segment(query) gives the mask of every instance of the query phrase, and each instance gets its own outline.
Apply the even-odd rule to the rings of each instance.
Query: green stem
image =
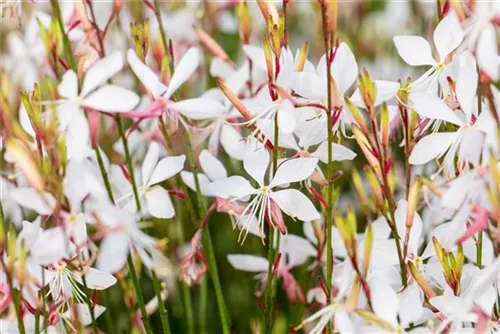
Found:
[[[213,244],[209,228],[207,225],[202,234],[202,245],[206,255],[209,273],[213,282],[217,301],[222,328],[224,334],[229,334],[231,330],[230,318],[227,309],[224,299],[221,285],[214,251]],[[188,159],[190,166],[192,170],[195,183],[199,213],[198,218],[203,217],[206,210],[206,205],[201,193],[201,189],[199,181],[197,167],[195,163],[193,149],[190,141],[189,134],[186,129],[185,136]]]
[[[86,279],[86,275],[82,275],[82,280],[85,290],[85,294],[84,292],[85,298],[85,302],[87,303],[91,317],[93,332],[96,334],[98,333],[98,329],[95,317],[94,308],[90,299],[89,294],[88,296],[89,290],[88,285]]]
[[[264,333],[269,333],[272,331],[273,321],[273,313],[274,309],[273,305],[273,301],[275,294],[277,282],[277,278],[272,275],[273,267],[279,252],[280,234],[272,225],[269,229],[268,238],[269,245],[268,258],[268,264],[267,281],[265,293],[265,306]],[[279,127],[277,118],[278,114],[276,112],[274,119],[274,140],[272,161],[273,163],[272,172],[274,176],[278,168]],[[278,242],[274,246],[274,239]],[[276,233],[278,237],[275,237]]]
[[[153,283],[153,284],[156,296],[158,300],[158,307],[160,315],[162,325],[163,333],[165,334],[169,334],[171,333],[168,316],[168,312],[165,306],[163,299],[161,295],[161,288],[156,274],[154,270],[152,271]]]
[[[104,312],[104,315],[106,323],[107,328],[109,333],[116,333],[114,326],[114,324],[112,318],[111,311],[109,303],[108,294],[107,290],[101,290],[101,297],[103,302],[104,303],[102,304],[107,306],[106,312]]]
[[[483,237],[483,233],[481,230],[478,234],[478,240],[476,244],[476,247],[477,265],[480,269],[482,266],[482,253]]]
[[[128,255],[127,261],[134,288],[136,291],[137,299],[142,316],[142,319],[146,333],[149,334],[153,334],[153,332],[150,324],[145,306],[145,303],[143,298],[142,293],[134,266],[131,254]]]
[[[109,179],[108,174],[105,168],[103,160],[102,155],[98,146],[96,144],[95,149],[96,155],[99,167],[105,186],[108,196],[112,203],[115,204],[114,197],[112,191],[111,185]]]
[[[50,0],[50,2],[54,12],[54,14],[58,22],[58,24],[63,41],[63,44],[69,66],[72,70],[76,72],[77,70],[76,62],[73,54],[70,42],[65,30],[60,7],[58,1],[59,0]]]

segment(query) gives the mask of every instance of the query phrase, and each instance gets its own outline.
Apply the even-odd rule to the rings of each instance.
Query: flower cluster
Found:
[[[388,2],[381,10],[363,2],[221,1],[67,1],[23,4],[31,8],[2,21],[0,87],[0,330],[7,333],[130,332],[270,332],[351,333],[372,332],[497,333],[500,329],[500,58],[498,54],[499,3],[495,2],[436,0],[437,4]],[[220,321],[207,321],[212,304]],[[415,34],[419,25],[427,30],[428,39]],[[392,57],[379,49],[394,49]],[[360,25],[374,28],[365,32]]]

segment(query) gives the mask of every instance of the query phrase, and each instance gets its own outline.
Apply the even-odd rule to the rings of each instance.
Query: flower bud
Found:
[[[148,52],[149,46],[149,19],[144,22],[138,22],[130,23],[130,28],[134,45],[134,49],[137,55],[142,62],[145,62],[145,58]]]
[[[210,53],[226,62],[229,62],[230,60],[229,56],[227,54],[217,42],[208,34],[201,28],[196,26],[194,26],[194,30],[199,39],[201,43]]]
[[[246,1],[242,0],[237,6],[236,11],[239,22],[239,32],[240,38],[244,44],[248,44],[250,41],[252,30],[252,21],[250,13]]]
[[[42,192],[44,189],[44,181],[41,173],[35,160],[35,155],[31,152],[30,152],[22,145],[16,140],[11,138],[6,141],[6,149],[12,156],[17,165],[21,170],[26,178],[31,187],[38,191]]]
[[[295,68],[296,72],[300,72],[303,71],[305,63],[307,59],[308,51],[308,43],[306,42],[304,42],[300,49],[300,50],[296,59],[296,66]]]

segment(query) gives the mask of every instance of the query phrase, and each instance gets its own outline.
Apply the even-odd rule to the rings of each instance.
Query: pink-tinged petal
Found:
[[[269,164],[270,159],[269,152],[264,148],[262,148],[249,153],[245,157],[243,161],[244,169],[253,179],[257,181],[260,186],[264,186],[264,177]]]
[[[271,193],[272,198],[284,213],[294,218],[304,221],[309,221],[316,220],[321,217],[311,201],[304,194],[299,191],[295,189],[287,189]]]
[[[235,269],[243,271],[254,272],[267,272],[268,266],[268,262],[265,258],[257,256],[252,255],[236,254],[228,254],[227,258],[229,262]]]
[[[214,181],[226,178],[227,174],[226,170],[223,164],[216,158],[206,150],[203,150],[200,154],[199,158],[199,162],[201,167],[204,172],[209,178],[210,180]]]
[[[73,70],[69,70],[63,75],[62,80],[57,89],[59,95],[65,98],[69,99],[73,99],[77,97],[78,95],[78,78],[76,74]]]
[[[185,155],[175,156],[166,157],[160,160],[156,166],[151,176],[151,177],[147,183],[148,186],[150,186],[163,181],[177,174],[183,169],[185,161]]]
[[[187,117],[194,120],[202,120],[216,117],[223,112],[226,108],[219,102],[215,100],[206,98],[192,98],[168,104],[168,108],[175,110]]]
[[[165,98],[168,99],[184,82],[188,80],[190,76],[194,73],[199,64],[200,58],[198,48],[192,47],[187,51],[176,66],[174,73],[169,83],[168,89],[165,94]]]
[[[121,70],[124,64],[123,57],[122,53],[118,51],[104,58],[99,60],[92,65],[86,72],[82,87],[81,96],[86,97],[88,93],[89,93],[95,89],[99,86],[105,83],[110,78]]]
[[[127,89],[113,85],[105,85],[85,98],[82,105],[100,111],[113,113],[116,112],[124,112],[129,111],[136,107],[140,101],[139,96]]]
[[[218,197],[224,198],[233,197],[244,197],[255,193],[256,191],[251,185],[249,181],[244,178],[240,176],[233,176],[220,180],[218,180],[208,185],[207,189]]]
[[[408,64],[412,66],[431,65],[435,65],[435,61],[432,56],[431,49],[429,43],[423,38],[419,36],[396,36],[393,40],[395,44],[397,50],[399,54],[404,61]]]
[[[308,178],[314,171],[316,167],[318,162],[318,158],[298,158],[296,159],[290,159],[282,163],[279,167],[272,181],[269,186],[273,187],[289,183],[297,182],[302,181]]]
[[[154,186],[147,191],[145,195],[149,213],[154,217],[159,218],[166,219],[170,219],[175,215],[175,211],[168,192],[167,190],[160,186]]]
[[[448,54],[449,54],[459,46],[462,42],[464,37],[464,33],[461,27],[457,17],[454,11],[449,11],[449,14],[443,19],[441,21],[435,29],[433,37],[435,46],[439,54],[441,62],[444,62]]]
[[[422,165],[438,157],[446,152],[452,144],[458,137],[458,133],[454,132],[442,132],[440,133],[436,133],[430,134],[421,139],[414,147],[409,159],[410,164],[417,165]]]
[[[147,108],[143,110],[134,110],[126,112],[122,112],[121,115],[124,116],[138,118],[156,118],[160,116],[165,111],[166,105],[164,98],[160,98],[152,102]]]
[[[460,244],[473,237],[475,234],[488,228],[488,214],[487,210],[480,206],[476,206],[473,210],[477,215],[475,219],[467,228],[464,234],[457,239],[456,244]]]
[[[130,66],[135,74],[144,86],[151,92],[154,97],[158,97],[167,90],[167,87],[160,81],[155,73],[138,58],[134,50],[129,49],[127,53],[127,59]]]

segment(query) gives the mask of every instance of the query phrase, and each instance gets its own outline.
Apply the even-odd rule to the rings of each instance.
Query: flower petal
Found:
[[[129,49],[127,53],[127,59],[130,66],[137,77],[146,88],[152,93],[154,97],[158,97],[167,90],[167,87],[160,81],[155,73],[146,65],[138,58],[134,50]]]
[[[150,186],[163,181],[177,174],[183,169],[186,157],[183,155],[178,156],[172,156],[166,157],[160,160],[156,166],[147,184],[149,186]]]
[[[140,101],[140,98],[133,92],[127,89],[114,85],[105,85],[84,99],[83,106],[105,112],[123,112],[132,110]]]
[[[189,118],[195,120],[202,120],[215,117],[223,112],[225,108],[221,103],[215,100],[206,98],[192,98],[169,104],[168,107],[177,111]]]
[[[167,219],[171,218],[175,215],[175,211],[168,192],[167,190],[160,186],[154,186],[147,191],[145,195],[149,213],[154,217],[159,218]]]
[[[433,159],[435,159],[448,150],[448,149],[457,138],[458,134],[454,132],[443,132],[441,133],[436,133],[430,134],[421,139],[415,146],[409,158],[409,162],[414,165],[421,165],[426,163]]]
[[[303,221],[308,221],[315,220],[321,218],[318,212],[311,201],[304,194],[299,191],[295,189],[288,189],[270,193],[272,198],[284,213],[285,213],[293,218],[297,218]]]
[[[443,101],[432,93],[422,92],[414,92],[410,94],[410,98],[414,103],[413,107],[419,115],[426,118],[443,120],[452,123],[456,125],[462,125],[463,123],[455,113],[455,112],[448,107]]]
[[[356,81],[358,74],[358,66],[354,55],[346,43],[341,43],[337,49],[333,63],[331,65],[331,75],[335,80],[339,90],[340,94],[344,95],[351,85]]]
[[[56,204],[55,198],[49,193],[37,193],[34,189],[30,188],[18,188],[10,190],[10,196],[20,205],[36,212],[40,215],[50,215],[54,209]]]
[[[338,161],[351,160],[356,157],[356,153],[349,149],[344,146],[334,143],[332,143],[332,161]],[[327,163],[328,161],[328,142],[326,141],[319,145],[315,152],[312,153],[311,156],[319,158],[320,161]]]
[[[165,97],[167,99],[191,76],[198,66],[200,61],[199,50],[193,47],[188,50],[180,60],[176,67],[173,75],[170,81]]]
[[[407,64],[413,66],[430,65],[434,65],[435,61],[432,55],[430,46],[427,40],[419,36],[396,36],[393,40],[397,50],[399,54]]]
[[[210,180],[214,181],[222,179],[227,178],[227,173],[225,168],[223,164],[216,158],[206,150],[203,150],[200,154],[199,158],[199,162],[203,171],[207,175]]]
[[[84,97],[89,93],[99,86],[103,84],[110,78],[121,70],[124,64],[123,57],[122,53],[118,51],[110,55],[97,61],[87,70],[83,83],[82,90],[80,95]]]
[[[210,183],[207,188],[214,194],[219,197],[223,198],[234,197],[244,197],[252,194],[256,192],[256,191],[251,185],[249,181],[244,178],[240,176],[232,176],[227,178]]]
[[[101,243],[100,247],[99,254],[97,261],[97,268],[106,272],[110,273],[114,273],[120,270],[125,265],[129,250],[129,243],[128,238],[126,234],[121,232],[110,232],[104,239]]]
[[[289,183],[297,182],[302,181],[308,178],[314,171],[317,165],[318,159],[316,158],[298,158],[296,159],[291,159],[286,161],[280,165],[274,177],[269,186],[273,187]]]
[[[492,24],[489,24],[484,27],[480,36],[477,42],[476,56],[479,67],[494,81],[497,81],[499,78],[499,69],[498,50],[497,39],[495,29]]]
[[[156,142],[152,142],[149,146],[148,150],[142,164],[141,170],[142,182],[144,185],[149,184],[149,181],[157,164],[159,156],[159,147]]]
[[[77,97],[78,95],[78,78],[76,74],[73,70],[68,70],[63,76],[61,82],[57,88],[58,94],[63,97],[68,99],[72,99]]]
[[[244,169],[253,179],[257,181],[260,186],[264,186],[264,177],[269,164],[270,158],[269,153],[264,147],[255,151],[248,153],[243,160]]]
[[[267,259],[259,256],[239,254],[228,254],[227,258],[229,262],[235,269],[243,271],[254,272],[267,272],[268,267],[268,263]]]
[[[461,27],[457,17],[454,11],[449,11],[449,14],[443,19],[441,21],[436,28],[433,35],[434,43],[440,57],[440,61],[444,62],[448,54],[457,48],[462,42],[464,37],[464,33]]]

